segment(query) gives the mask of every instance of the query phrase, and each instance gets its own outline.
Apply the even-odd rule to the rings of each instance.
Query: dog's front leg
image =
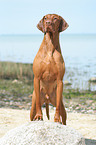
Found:
[[[34,80],[34,88],[36,96],[36,114],[34,118],[34,120],[43,120],[41,108],[40,94],[40,80],[39,79],[35,77]]]
[[[56,103],[56,110],[54,120],[56,122],[61,122],[60,119],[60,104],[61,106],[60,102],[61,104],[62,94],[63,88],[63,84],[62,80],[58,80],[57,83],[57,90]]]

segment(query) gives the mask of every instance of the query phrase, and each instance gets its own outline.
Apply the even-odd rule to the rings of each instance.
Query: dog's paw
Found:
[[[60,117],[60,115],[56,114],[55,113],[54,122],[58,122],[62,124]]]
[[[36,121],[43,120],[42,114],[36,114],[33,120],[35,121],[36,119]]]

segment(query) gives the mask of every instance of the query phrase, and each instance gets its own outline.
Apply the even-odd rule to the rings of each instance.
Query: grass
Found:
[[[0,62],[0,96],[14,96],[18,97],[23,96],[27,96],[33,92],[33,79],[34,77],[32,69],[32,64],[13,63],[11,62]],[[68,89],[64,88],[63,93],[64,98],[68,100],[73,99],[74,99],[78,98],[83,100],[84,101],[88,99],[88,100],[92,100],[96,102],[96,91],[93,92],[89,90],[81,91],[80,92],[78,88],[77,90],[75,89]],[[14,80],[18,81],[14,83]]]
[[[8,97],[13,96],[19,97],[22,96],[27,95],[27,96],[33,92],[33,85],[28,84],[28,83],[17,80],[19,81],[15,82],[13,80],[9,80],[1,79],[0,82],[0,96],[5,95],[6,96],[10,96]]]
[[[34,78],[32,68],[32,64],[24,64],[20,63],[6,62],[0,62],[0,79],[4,79],[11,80],[9,79],[13,80],[11,79],[26,80],[30,80],[28,81],[33,80],[33,76]]]
[[[12,80],[6,79],[0,79],[0,109],[1,107],[4,108],[21,109],[26,109],[30,110],[32,100],[31,97],[27,97],[33,92],[33,84],[31,80],[31,83],[27,83],[26,81],[17,80],[15,83],[15,81],[11,79]],[[96,109],[96,92],[87,92],[89,91],[80,92],[72,89],[70,90],[68,89],[63,91],[63,95],[65,106],[65,107],[70,109],[71,106],[71,111],[76,110],[77,107],[77,111],[85,110],[86,113],[86,110],[90,110],[91,107],[94,112]]]
[[[92,91],[88,90],[79,91],[78,89],[67,89],[69,90],[64,89],[63,92],[63,96],[67,99],[78,98],[82,97],[80,98],[91,99],[96,100],[96,91]]]

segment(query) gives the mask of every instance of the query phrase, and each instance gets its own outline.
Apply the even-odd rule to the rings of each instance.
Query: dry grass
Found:
[[[33,80],[33,77],[32,64],[24,64],[20,63],[6,62],[0,62],[0,79],[18,79],[20,80],[24,79]]]

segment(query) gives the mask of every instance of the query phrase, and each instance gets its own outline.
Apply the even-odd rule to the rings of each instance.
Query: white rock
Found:
[[[82,135],[72,128],[59,124],[59,123],[39,121],[31,121],[33,122],[29,122],[8,132],[7,134],[0,139],[0,145],[85,145],[85,141]]]
[[[16,79],[12,81],[13,85],[15,83],[22,84],[22,81],[20,81]]]
[[[64,86],[65,85],[67,86],[72,85],[69,81],[65,80],[64,82]]]
[[[96,83],[96,77],[92,77],[89,81],[89,82],[93,82]]]

